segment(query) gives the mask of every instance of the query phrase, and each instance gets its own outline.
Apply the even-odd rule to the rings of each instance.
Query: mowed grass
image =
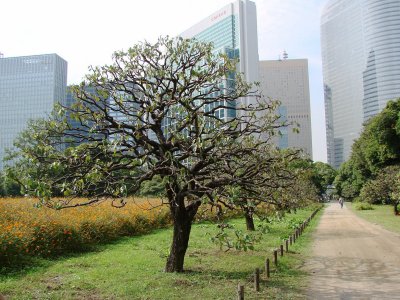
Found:
[[[375,223],[380,225],[386,229],[393,232],[400,233],[400,216],[394,216],[394,210],[392,205],[372,205],[373,210],[356,210],[354,207],[354,203],[347,203],[354,213],[372,223]]]
[[[9,299],[236,299],[236,290],[239,283],[245,285],[245,299],[305,299],[304,290],[307,285],[308,276],[301,268],[309,252],[311,233],[318,221],[319,213],[300,238],[280,260],[277,270],[273,266],[270,280],[266,281],[265,273],[262,274],[261,292],[255,292],[252,284],[254,268],[263,268],[266,256],[272,260],[272,251],[294,230],[289,226],[295,222],[305,219],[312,213],[312,209],[303,209],[294,214],[287,214],[284,221],[271,223],[270,230],[256,247],[254,251],[242,252],[231,250],[227,252],[221,250],[209,241],[210,236],[217,232],[215,224],[207,223],[193,225],[190,243],[185,262],[186,273],[172,274],[163,272],[170,244],[172,233],[171,229],[161,229],[143,236],[124,238],[112,244],[98,246],[97,251],[78,255],[63,257],[54,260],[37,258],[31,266],[7,275],[0,275],[0,292]],[[236,219],[231,222],[238,228],[244,229],[244,220]]]

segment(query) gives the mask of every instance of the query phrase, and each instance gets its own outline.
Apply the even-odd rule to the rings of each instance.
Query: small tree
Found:
[[[276,149],[274,145],[267,144],[260,147],[257,151],[250,154],[246,157],[241,157],[238,161],[233,161],[231,166],[222,172],[232,172],[231,177],[238,177],[249,166],[254,167],[253,174],[247,182],[243,181],[239,181],[236,185],[230,185],[220,194],[224,195],[229,206],[239,208],[243,213],[245,218],[247,230],[251,231],[255,231],[254,219],[254,215],[261,215],[265,205],[275,206],[276,209],[280,209],[285,205],[282,197],[276,194],[276,191],[286,189],[295,184],[296,172],[290,168],[290,164],[293,160],[298,159],[299,150],[282,150]],[[270,136],[273,136],[274,128],[270,127]]]
[[[243,184],[250,181],[257,167],[249,165],[238,175],[220,172],[226,165],[227,159],[239,159],[257,150],[264,142],[260,140],[247,147],[240,142],[244,138],[262,133],[264,124],[254,114],[262,111],[268,125],[276,120],[274,112],[277,106],[273,103],[259,104],[259,97],[235,70],[237,62],[224,55],[215,55],[212,45],[192,40],[161,38],[154,45],[146,42],[138,44],[126,51],[114,52],[113,64],[94,68],[81,85],[72,87],[77,102],[71,107],[58,107],[54,117],[27,132],[34,142],[16,143],[20,150],[16,155],[23,158],[14,174],[24,186],[26,191],[40,197],[43,205],[59,209],[86,205],[109,199],[114,206],[122,206],[128,193],[137,193],[143,183],[158,177],[162,179],[173,223],[173,239],[165,270],[169,272],[182,272],[192,223],[200,205],[205,202],[216,203],[219,188],[233,184]],[[66,198],[53,198],[55,189],[61,191]],[[88,197],[86,202],[76,202],[78,196]],[[251,105],[245,105],[244,97],[251,97]],[[80,146],[64,148],[72,145],[74,141],[81,141]]]

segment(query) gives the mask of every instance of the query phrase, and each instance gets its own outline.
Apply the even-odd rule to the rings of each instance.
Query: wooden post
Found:
[[[280,256],[283,256],[284,248],[284,247],[281,243],[280,248]]]
[[[286,239],[285,241],[286,251],[287,253],[289,250],[289,240]]]
[[[244,300],[244,286],[239,284],[238,283],[237,294],[237,299],[240,300]]]
[[[255,289],[257,292],[260,291],[260,272],[259,268],[256,268],[255,270],[254,279],[254,283]]]
[[[268,278],[270,278],[270,260],[271,259],[267,258],[265,264],[265,269],[267,277]]]
[[[289,242],[291,246],[292,244],[292,235],[289,236]]]
[[[278,263],[278,251],[276,250],[273,251],[274,257],[274,263],[276,267]]]
[[[294,233],[292,236],[293,237],[292,240],[293,238],[293,243],[297,242],[296,241],[296,237]]]

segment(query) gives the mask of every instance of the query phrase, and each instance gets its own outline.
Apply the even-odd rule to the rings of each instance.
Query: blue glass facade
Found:
[[[225,54],[232,59],[240,58],[239,39],[238,16],[234,15],[230,15],[210,27],[195,35],[194,38],[204,42],[213,43],[216,52]],[[215,113],[217,117],[222,119],[227,118],[227,119],[236,117],[236,103],[231,101],[226,103],[218,103],[218,106],[222,105],[232,108],[224,109],[218,109]],[[227,79],[227,83],[226,84],[228,88],[234,88],[235,82],[235,74],[230,74]],[[205,109],[210,110],[214,108],[209,105],[206,105]],[[217,106],[217,102],[212,105]]]
[[[238,49],[238,44],[239,38],[238,34],[239,30],[238,27],[237,16],[233,15],[229,15],[220,21],[205,30],[194,36],[196,39],[206,42],[213,42],[214,46],[217,51],[224,51],[225,48],[232,49]]]
[[[6,148],[12,148],[14,140],[22,130],[26,128],[27,120],[44,117],[51,112],[55,103],[59,102],[65,104],[67,77],[67,62],[56,54],[50,54],[46,55],[41,55],[18,57],[0,58],[0,162],[0,170],[3,166],[3,159]]]
[[[321,41],[325,95],[328,155],[328,162],[336,168],[349,157],[353,141],[359,137],[364,122],[381,111],[389,100],[400,97],[400,0],[330,0],[325,6],[321,19]]]
[[[243,73],[245,80],[249,82],[253,82],[258,81],[258,66],[259,62],[258,55],[257,24],[257,20],[255,3],[247,0],[238,0],[227,5],[182,33],[182,37],[187,38],[195,38],[201,41],[213,43],[216,52],[225,54],[232,59],[235,58],[239,59],[237,71]],[[216,113],[218,117],[227,119],[235,117],[237,112],[236,107],[242,103],[250,104],[255,100],[246,98],[236,102],[222,103],[229,108],[219,109]],[[226,86],[229,89],[235,89],[235,74],[230,74],[227,79]]]

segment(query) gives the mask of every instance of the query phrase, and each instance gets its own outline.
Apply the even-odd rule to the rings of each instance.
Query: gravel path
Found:
[[[309,299],[400,299],[400,235],[387,231],[379,226],[361,219],[344,206],[341,210],[339,203],[331,203],[326,208],[319,225],[314,235],[313,252],[312,258],[307,261],[304,268],[312,274],[307,295]]]

